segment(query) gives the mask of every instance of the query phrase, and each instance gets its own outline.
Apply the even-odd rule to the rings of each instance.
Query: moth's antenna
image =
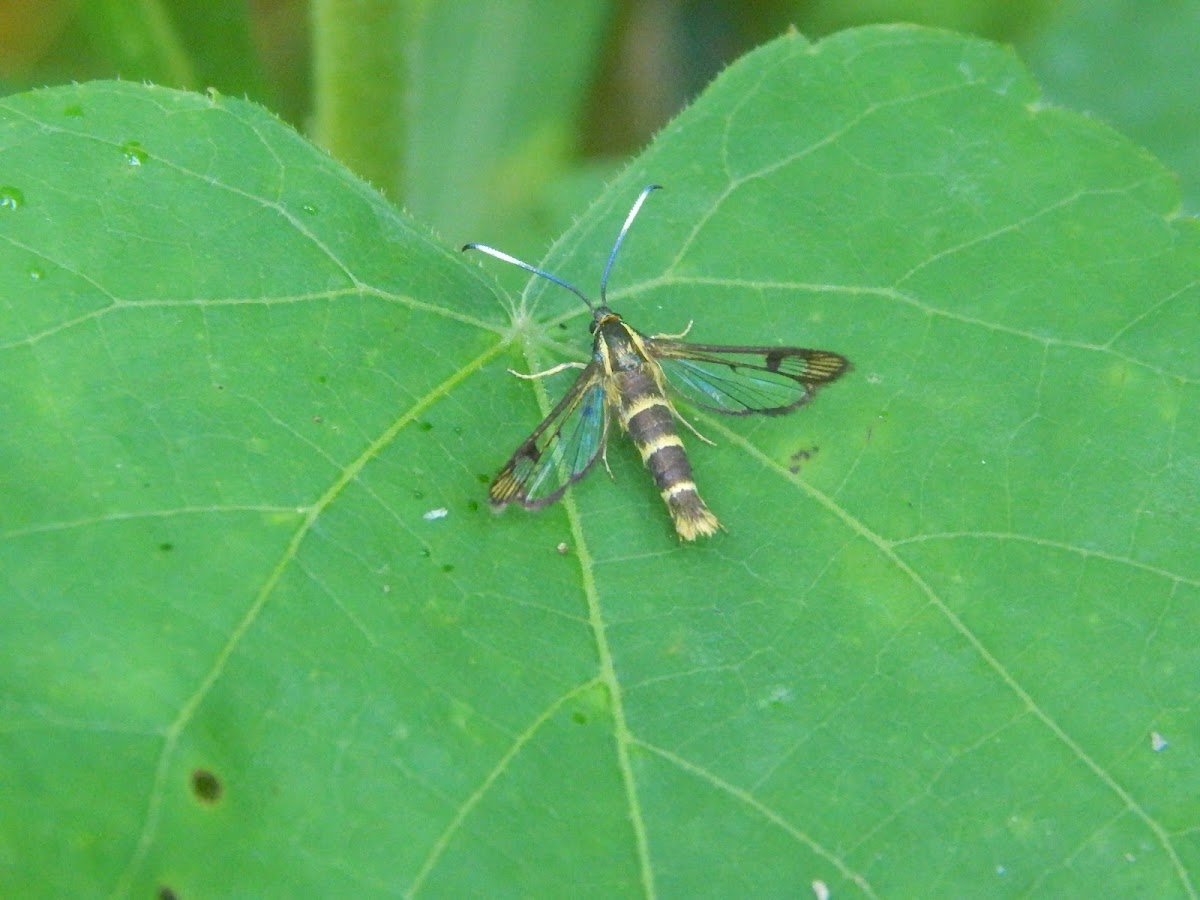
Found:
[[[607,281],[617,254],[632,223],[639,212],[643,203],[650,193],[662,187],[653,184],[644,188],[632,206],[614,244],[603,273],[600,284],[600,302],[602,306],[607,306],[606,289]]]
[[[570,291],[578,297],[591,309],[596,309],[595,304],[577,288],[553,275],[492,247],[477,243],[467,243],[460,250],[477,250],[544,278]],[[607,281],[616,257],[625,237],[647,196],[655,190],[660,189],[661,185],[649,185],[643,189],[634,203],[617,237],[605,267],[600,284],[600,300],[602,306],[606,305],[606,289]]]
[[[595,309],[594,304],[580,290],[551,274],[546,272],[492,247],[476,243],[468,243],[461,248],[462,251],[477,250],[526,270],[527,271],[544,278],[570,291],[582,300],[589,309]]]

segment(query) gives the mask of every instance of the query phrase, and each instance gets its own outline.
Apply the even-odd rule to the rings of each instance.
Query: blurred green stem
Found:
[[[337,158],[398,202],[404,200],[407,96],[410,60],[406,57],[426,8],[427,0],[314,0],[312,7],[312,34],[314,65],[314,118],[311,136]]]
[[[102,2],[80,4],[80,20],[97,46],[105,49],[114,68],[125,77],[144,79],[175,87],[196,89],[203,86],[197,84],[191,61],[167,10],[159,0],[102,0]]]

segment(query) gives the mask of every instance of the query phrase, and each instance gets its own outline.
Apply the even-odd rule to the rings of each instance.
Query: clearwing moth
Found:
[[[676,410],[669,395],[674,392],[699,409],[731,415],[779,415],[791,412],[808,402],[819,387],[840,377],[849,367],[848,359],[834,352],[792,347],[738,346],[695,344],[678,340],[687,334],[646,336],[630,326],[607,305],[606,285],[620,246],[646,198],[658,185],[644,187],[630,210],[612,248],[600,282],[600,303],[595,305],[581,291],[557,277],[491,247],[475,243],[465,245],[462,250],[478,250],[555,283],[578,296],[592,312],[593,351],[590,363],[566,363],[524,378],[540,378],[572,367],[583,370],[562,399],[513,454],[489,487],[490,502],[498,510],[515,501],[531,510],[556,502],[570,485],[582,478],[605,453],[610,424],[615,419],[629,435],[653,477],[682,540],[712,535],[722,526],[697,491],[689,460],[675,425],[677,418],[705,440]]]

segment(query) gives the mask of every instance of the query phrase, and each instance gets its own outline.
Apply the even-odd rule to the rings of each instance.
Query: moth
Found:
[[[612,248],[600,282],[598,305],[568,282],[491,247],[471,242],[461,249],[478,250],[555,283],[578,296],[591,311],[592,355],[589,363],[565,363],[521,378],[540,378],[571,368],[583,369],[571,387],[539,426],[522,442],[489,486],[490,503],[498,510],[515,501],[528,509],[539,509],[557,501],[571,484],[581,479],[606,454],[607,440],[614,421],[631,437],[666,504],[679,537],[689,541],[714,534],[722,526],[697,491],[690,462],[675,423],[680,421],[702,440],[711,443],[678,413],[670,397],[676,394],[698,409],[734,416],[788,414],[810,401],[819,387],[837,379],[850,368],[848,360],[835,352],[793,347],[708,345],[681,341],[692,325],[681,334],[648,336],[635,329],[607,305],[606,288],[619,249],[647,197],[660,186],[644,187],[630,210]]]

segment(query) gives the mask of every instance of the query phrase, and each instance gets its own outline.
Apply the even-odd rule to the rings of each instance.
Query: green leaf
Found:
[[[494,295],[481,268],[441,247],[319,152],[253,105],[121,83],[33,92],[0,103],[0,371],[3,375],[0,530],[0,769],[11,775],[0,817],[0,881],[22,894],[334,894],[682,896],[859,895],[1195,895],[1200,846],[1195,820],[1200,483],[1195,303],[1200,244],[1195,221],[1171,217],[1178,199],[1169,172],[1101,124],[1046,106],[1010,53],[986,43],[908,27],[849,31],[814,46],[793,35],[745,57],[678,118],[557,244],[543,265],[591,292],[626,209],[642,184],[661,180],[621,251],[609,300],[637,327],[706,342],[799,344],[844,352],[857,369],[796,415],[758,422],[689,414],[716,447],[689,441],[700,487],[728,532],[681,547],[633,449],[614,434],[610,478],[595,473],[542,513],[487,514],[484,483],[565,385],[505,375],[587,353],[586,311],[569,293],[538,279],[514,302]]]

